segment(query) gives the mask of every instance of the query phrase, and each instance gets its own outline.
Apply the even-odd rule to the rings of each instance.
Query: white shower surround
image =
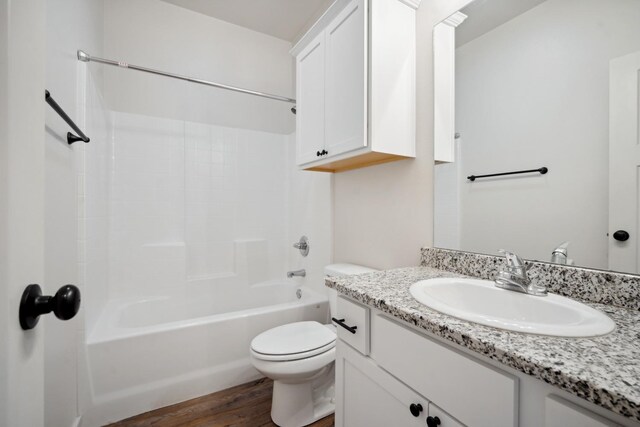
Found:
[[[124,113],[114,112],[113,171],[111,180],[109,294],[110,299],[139,295],[149,295],[182,286],[188,280],[221,277],[236,274],[238,260],[234,250],[234,241],[253,240],[251,265],[245,271],[249,284],[282,277],[286,271],[287,195],[288,188],[287,163],[288,136],[284,135]]]
[[[265,330],[287,323],[310,319],[326,324],[329,312],[327,296],[307,288],[298,288],[297,282],[280,280],[262,283],[251,286],[239,286],[229,283],[225,286],[216,286],[211,283],[190,283],[191,291],[146,298],[133,298],[109,302],[88,341],[86,354],[94,403],[83,419],[86,425],[101,425],[256,379],[262,376],[251,364],[248,351],[252,338]],[[296,292],[301,289],[301,298],[297,299]]]

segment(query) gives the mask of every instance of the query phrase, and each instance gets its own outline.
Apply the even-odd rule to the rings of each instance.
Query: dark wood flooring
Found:
[[[273,381],[265,378],[215,393],[145,413],[111,424],[107,427],[204,427],[230,427],[234,426],[257,427],[275,426],[270,417],[272,390]],[[334,427],[334,415],[322,419],[311,425],[313,427]]]

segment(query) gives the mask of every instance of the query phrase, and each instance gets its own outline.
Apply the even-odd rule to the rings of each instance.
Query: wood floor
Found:
[[[212,394],[135,416],[109,425],[109,427],[179,427],[198,427],[202,426],[213,427],[220,427],[243,426],[250,427],[275,426],[270,417],[272,389],[272,381],[265,378]],[[334,416],[331,415],[311,425],[313,427],[334,427]]]

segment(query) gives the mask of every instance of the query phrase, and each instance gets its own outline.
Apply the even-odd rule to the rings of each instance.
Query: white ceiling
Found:
[[[178,6],[266,34],[282,39],[293,42],[302,35],[329,6],[334,0],[162,0]]]
[[[460,25],[456,29],[456,46],[458,47],[484,34],[542,3],[547,0],[476,0],[460,11],[469,17]]]

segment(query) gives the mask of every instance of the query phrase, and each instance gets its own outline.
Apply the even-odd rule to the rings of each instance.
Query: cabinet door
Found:
[[[619,425],[594,413],[556,396],[547,396],[545,400],[545,427],[611,427]]]
[[[367,145],[367,35],[367,2],[363,0],[354,0],[332,21],[325,31],[326,49],[326,66],[325,145],[329,158]]]
[[[427,426],[431,425],[441,427],[464,427],[464,425],[456,420],[444,411],[432,403],[429,403],[429,407],[427,421]]]
[[[298,165],[310,162],[318,159],[317,152],[324,150],[325,104],[325,48],[324,33],[320,33],[296,58],[296,70],[297,74],[296,93],[297,110],[296,119],[296,153]]]
[[[368,358],[361,355],[339,339],[337,344],[336,367],[336,406],[335,421],[336,427],[381,427],[400,426],[407,427],[416,426],[424,427],[428,409],[428,401],[384,371]],[[416,415],[412,414],[413,409]]]

